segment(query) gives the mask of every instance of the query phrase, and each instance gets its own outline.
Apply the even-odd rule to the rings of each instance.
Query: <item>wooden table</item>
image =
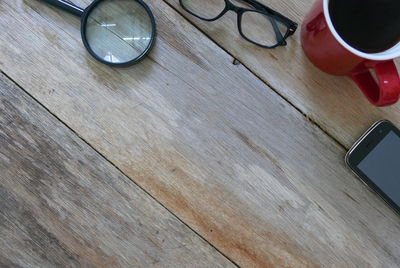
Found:
[[[343,160],[346,150],[367,127],[378,119],[387,118],[400,126],[400,104],[385,108],[373,108],[349,79],[327,75],[314,68],[302,53],[298,31],[288,42],[288,46],[270,50],[255,47],[240,38],[235,25],[235,14],[231,13],[213,24],[200,21],[184,12],[176,0],[146,0],[154,13],[158,27],[158,38],[152,53],[138,65],[123,69],[102,65],[89,56],[81,43],[78,19],[36,0],[0,0],[0,221],[0,266],[23,267],[145,267],[149,266],[172,267],[400,267],[400,218],[349,171]],[[261,1],[300,23],[313,0]],[[90,0],[73,0],[84,7]],[[236,58],[241,64],[232,64]]]

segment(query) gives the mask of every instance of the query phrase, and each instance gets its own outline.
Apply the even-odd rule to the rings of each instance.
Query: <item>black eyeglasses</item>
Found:
[[[254,7],[254,9],[239,7],[235,5],[229,0],[180,0],[180,3],[183,9],[198,18],[207,21],[215,21],[221,17],[230,10],[236,12],[238,17],[237,22],[239,32],[244,39],[256,45],[266,48],[274,48],[278,46],[283,46],[287,45],[286,39],[296,31],[298,24],[289,19],[281,14],[254,0],[240,0]]]

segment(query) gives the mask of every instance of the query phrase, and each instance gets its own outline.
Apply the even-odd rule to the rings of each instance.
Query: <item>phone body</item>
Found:
[[[346,155],[345,160],[347,164],[352,170],[365,184],[371,188],[389,204],[396,212],[400,214],[400,130],[393,125],[389,120],[382,120],[377,122],[354,144]]]

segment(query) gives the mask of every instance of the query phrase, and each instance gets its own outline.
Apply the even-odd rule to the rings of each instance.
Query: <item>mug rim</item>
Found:
[[[329,0],[323,0],[323,7],[325,19],[331,32],[335,38],[341,45],[352,53],[358,56],[366,59],[375,60],[390,60],[395,58],[400,57],[400,42],[388,49],[384,51],[377,53],[369,53],[363,52],[351,46],[339,35],[334,26],[332,22],[329,10]]]

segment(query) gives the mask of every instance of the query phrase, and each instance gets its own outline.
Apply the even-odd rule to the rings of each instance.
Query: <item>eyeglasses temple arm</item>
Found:
[[[262,4],[257,1],[253,0],[241,0],[250,4],[254,7],[258,9],[264,10],[287,22],[289,22],[293,28],[295,31],[298,25],[297,23],[291,20],[285,16],[274,10]]]
[[[274,19],[269,16],[267,16],[270,21],[271,25],[272,24],[274,32],[275,32],[276,38],[279,44],[284,45],[286,45],[286,41],[285,41],[283,36],[282,35],[281,31],[280,31],[278,26],[275,20],[276,19]]]
[[[83,9],[72,3],[64,0],[41,0],[48,3],[61,9],[79,17],[83,15],[84,9]]]

